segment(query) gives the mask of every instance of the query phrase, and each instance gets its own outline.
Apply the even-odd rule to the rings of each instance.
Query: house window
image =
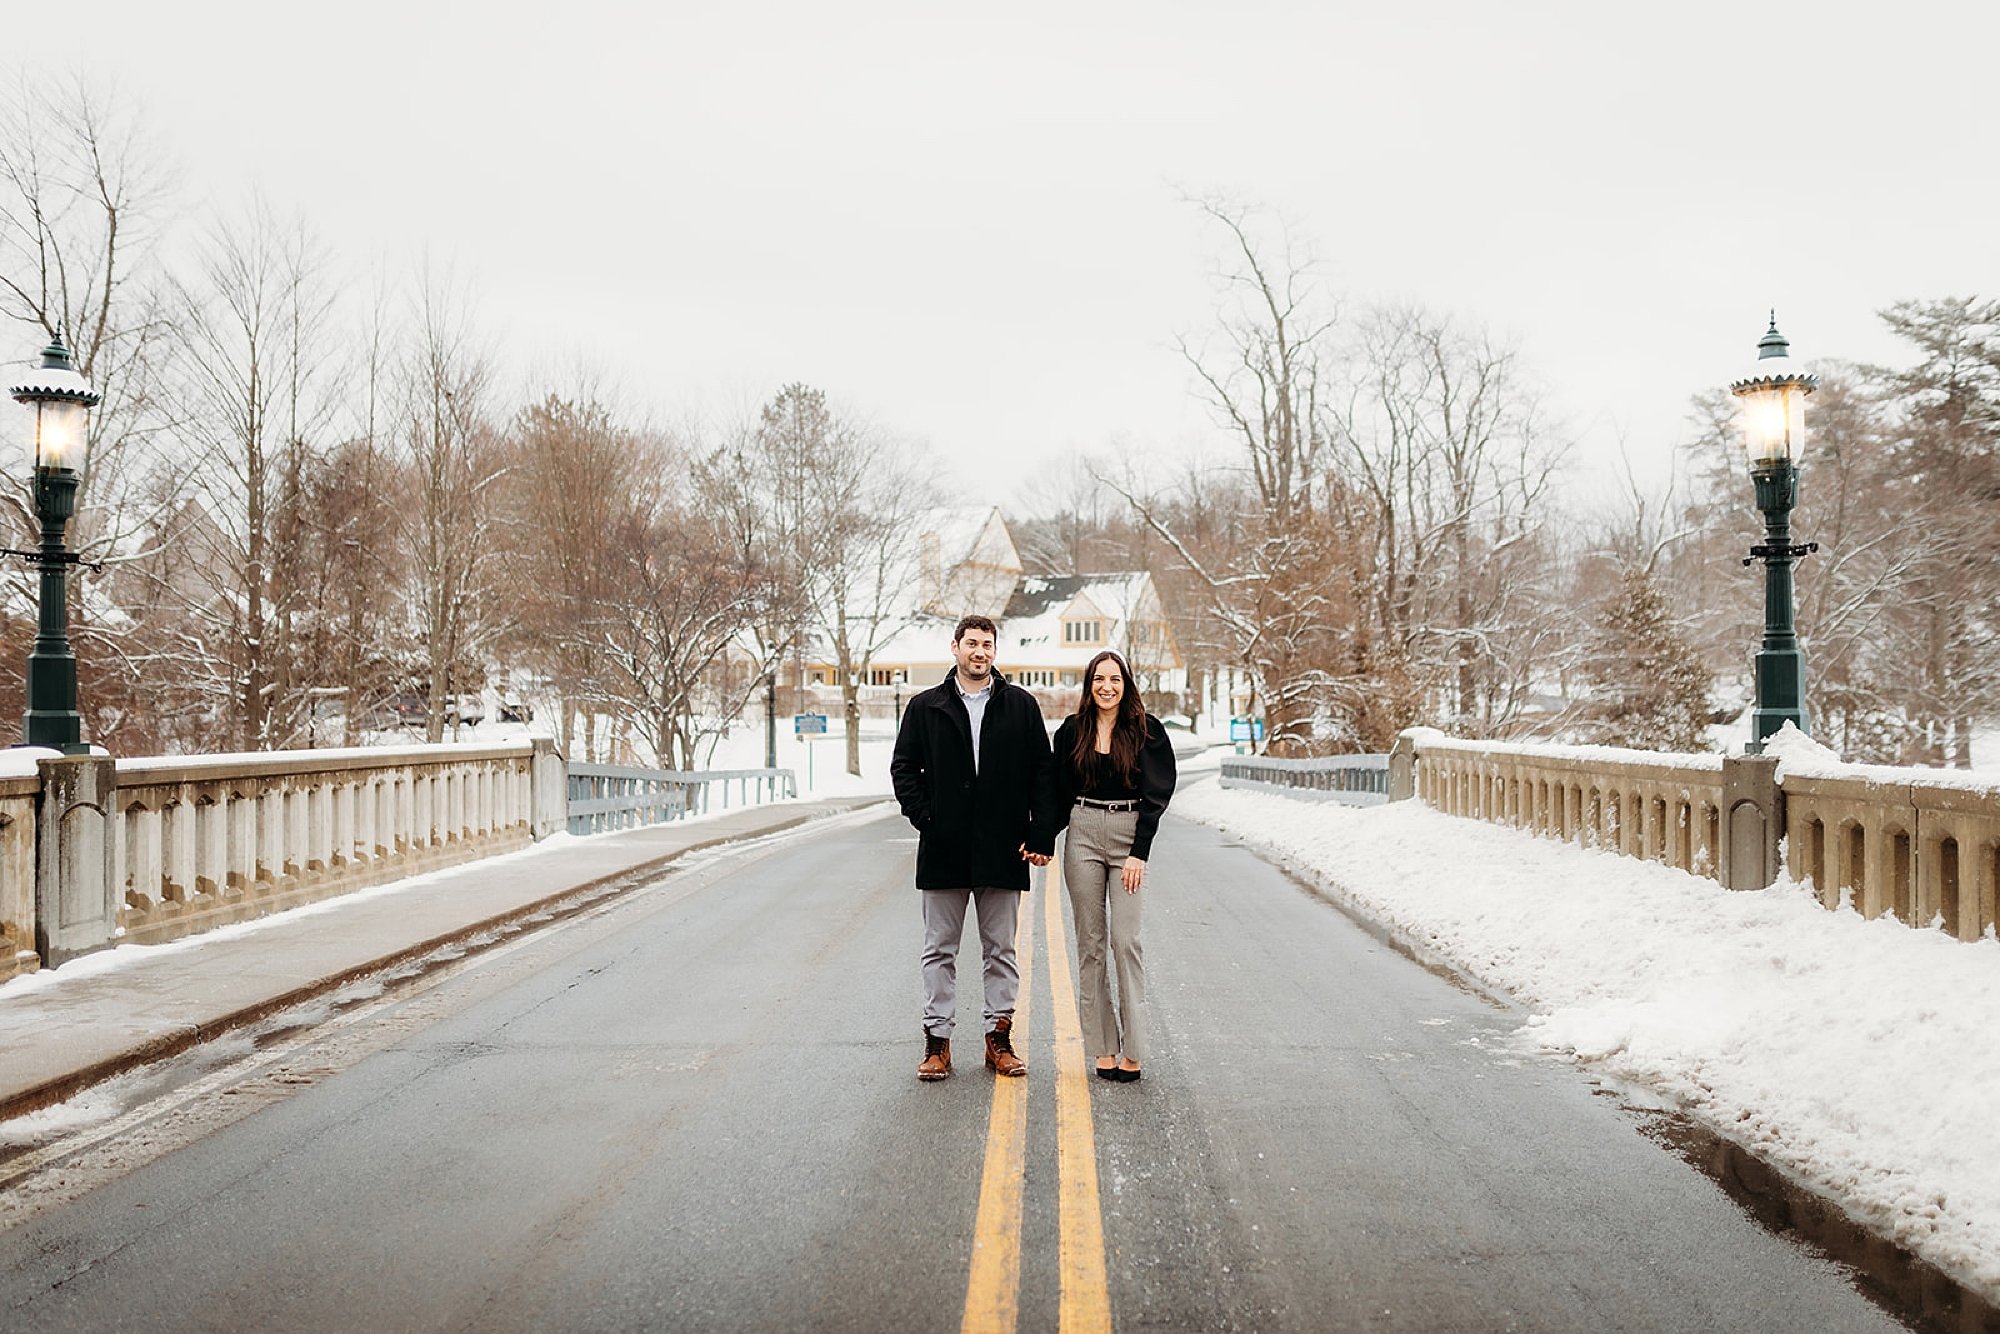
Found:
[[[1101,644],[1103,635],[1101,620],[1072,620],[1064,622],[1064,643],[1069,644]]]
[[[1038,669],[1022,671],[1019,675],[1019,683],[1025,687],[1033,688],[1037,687],[1050,688],[1056,686],[1057,676],[1055,671]]]
[[[1061,685],[1065,687],[1074,687],[1081,684],[1081,673],[1077,670],[1066,670],[1061,673]]]
[[[881,686],[899,684],[907,682],[908,678],[907,668],[883,668],[877,667],[870,670],[870,685]]]

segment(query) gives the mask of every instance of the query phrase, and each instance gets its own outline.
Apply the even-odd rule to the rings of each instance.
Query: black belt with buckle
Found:
[[[1136,799],[1128,800],[1107,801],[1080,796],[1076,798],[1075,804],[1095,809],[1113,812],[1133,811],[1138,809],[1139,803]]]

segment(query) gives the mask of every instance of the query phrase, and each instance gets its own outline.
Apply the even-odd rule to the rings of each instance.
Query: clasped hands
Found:
[[[1129,893],[1136,893],[1142,884],[1147,862],[1137,857],[1127,857],[1121,871],[1121,886]],[[1018,850],[1022,858],[1036,867],[1046,866],[1052,859],[1050,855],[1029,851],[1024,842]]]

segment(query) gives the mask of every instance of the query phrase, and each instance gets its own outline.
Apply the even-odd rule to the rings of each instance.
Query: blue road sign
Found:
[[[795,715],[795,737],[802,738],[812,735],[824,735],[827,730],[827,715],[808,713]]]

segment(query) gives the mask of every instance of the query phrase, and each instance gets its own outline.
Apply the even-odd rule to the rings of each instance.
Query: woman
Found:
[[[1067,823],[1062,866],[1075,920],[1079,959],[1079,1008],[1085,1042],[1092,1047],[1099,1078],[1125,1082],[1140,1080],[1146,1048],[1144,972],[1139,938],[1141,891],[1154,835],[1176,785],[1175,759],[1163,725],[1144,710],[1122,657],[1104,650],[1090,661],[1077,711],[1061,723],[1053,742],[1060,796],[1058,820]],[[1115,1014],[1113,984],[1107,965],[1107,933],[1110,955],[1116,962]]]

